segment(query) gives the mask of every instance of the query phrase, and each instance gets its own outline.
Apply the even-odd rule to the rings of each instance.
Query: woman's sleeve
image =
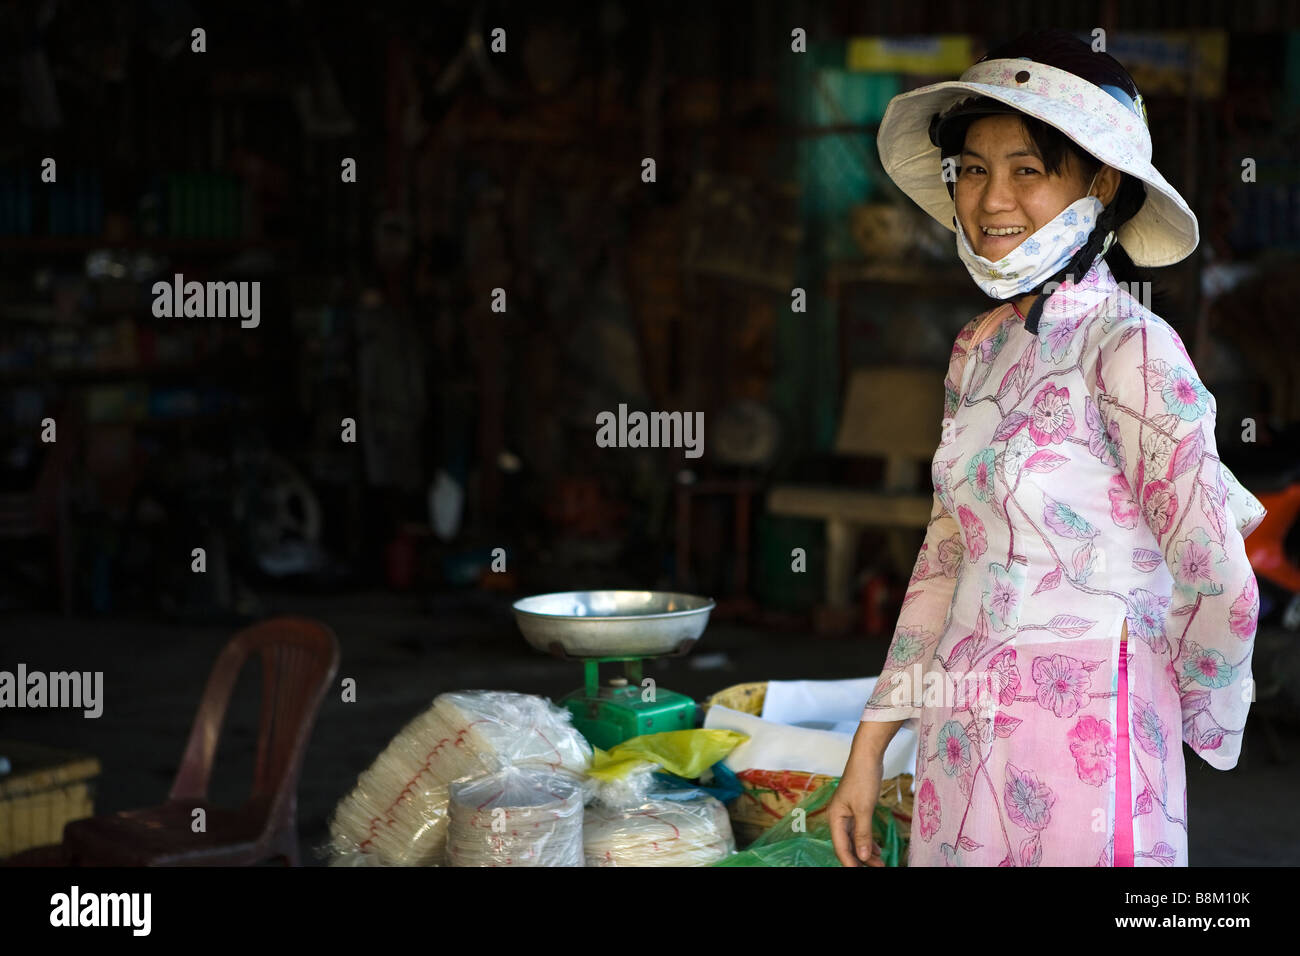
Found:
[[[1162,554],[1115,555],[1116,560],[1149,564],[1162,558],[1173,579],[1171,602],[1165,613],[1164,637],[1171,655],[1171,678],[1178,688],[1182,712],[1182,739],[1217,770],[1235,767],[1253,691],[1251,663],[1259,606],[1257,583],[1243,540],[1265,515],[1264,508],[1219,461],[1215,435],[1216,403],[1201,381],[1176,331],[1158,318],[1142,317],[1120,323],[1102,340],[1093,393],[1139,514],[1153,534]]]
[[[941,483],[935,479],[930,520],[904,598],[902,608],[881,674],[861,718],[865,721],[903,721],[908,729],[915,729],[920,715],[921,691],[918,672],[937,647],[947,618],[963,554],[959,525],[946,504]],[[944,420],[952,418],[956,412],[967,352],[978,318],[962,329],[954,344],[944,385]]]

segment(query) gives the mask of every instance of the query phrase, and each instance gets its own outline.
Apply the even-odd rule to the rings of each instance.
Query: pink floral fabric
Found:
[[[862,719],[905,722],[919,735],[911,865],[1114,865],[1118,707],[1127,707],[1134,865],[1187,865],[1186,775],[1180,739],[1218,770],[1235,767],[1252,692],[1251,663],[1259,596],[1243,542],[1265,511],[1219,460],[1214,431],[1216,408],[1175,331],[1120,287],[1100,260],[1079,283],[1064,285],[1046,301],[1036,336],[1010,308],[987,340],[972,344],[978,316],[957,336],[947,377],[942,437],[932,462],[934,506],[881,677]],[[1118,655],[1127,622],[1127,701],[1120,701]]]

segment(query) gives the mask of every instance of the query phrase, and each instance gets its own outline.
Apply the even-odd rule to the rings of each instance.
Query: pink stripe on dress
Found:
[[[1125,620],[1119,652],[1116,765],[1116,815],[1114,857],[1114,867],[1134,867],[1133,825],[1129,751],[1128,715],[1129,711],[1128,700],[1126,648],[1127,624]]]

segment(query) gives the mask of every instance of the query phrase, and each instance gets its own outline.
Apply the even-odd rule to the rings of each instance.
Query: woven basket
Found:
[[[750,769],[737,774],[745,792],[728,805],[738,845],[749,843],[785,816],[808,794],[835,778],[825,775],[776,769]],[[909,839],[914,802],[911,774],[901,774],[882,781],[879,804],[893,815],[903,840]],[[715,704],[756,716],[761,716],[767,687],[767,682],[752,682],[731,686],[710,696],[702,705],[705,712]],[[824,809],[808,816],[810,830],[824,813]]]

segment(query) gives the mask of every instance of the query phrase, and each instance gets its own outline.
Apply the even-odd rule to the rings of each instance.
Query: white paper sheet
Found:
[[[705,728],[727,729],[746,734],[750,739],[736,747],[724,762],[734,773],[749,769],[786,770],[840,776],[847,762],[857,722],[852,722],[848,732],[797,727],[768,720],[714,704],[709,710],[704,723]],[[914,773],[917,739],[914,732],[901,727],[885,751],[883,775],[887,778],[903,773]]]
[[[874,690],[878,677],[871,677],[830,681],[768,681],[761,717],[779,723],[796,725],[806,721],[822,721],[834,723],[851,722],[854,733],[867,701]]]

